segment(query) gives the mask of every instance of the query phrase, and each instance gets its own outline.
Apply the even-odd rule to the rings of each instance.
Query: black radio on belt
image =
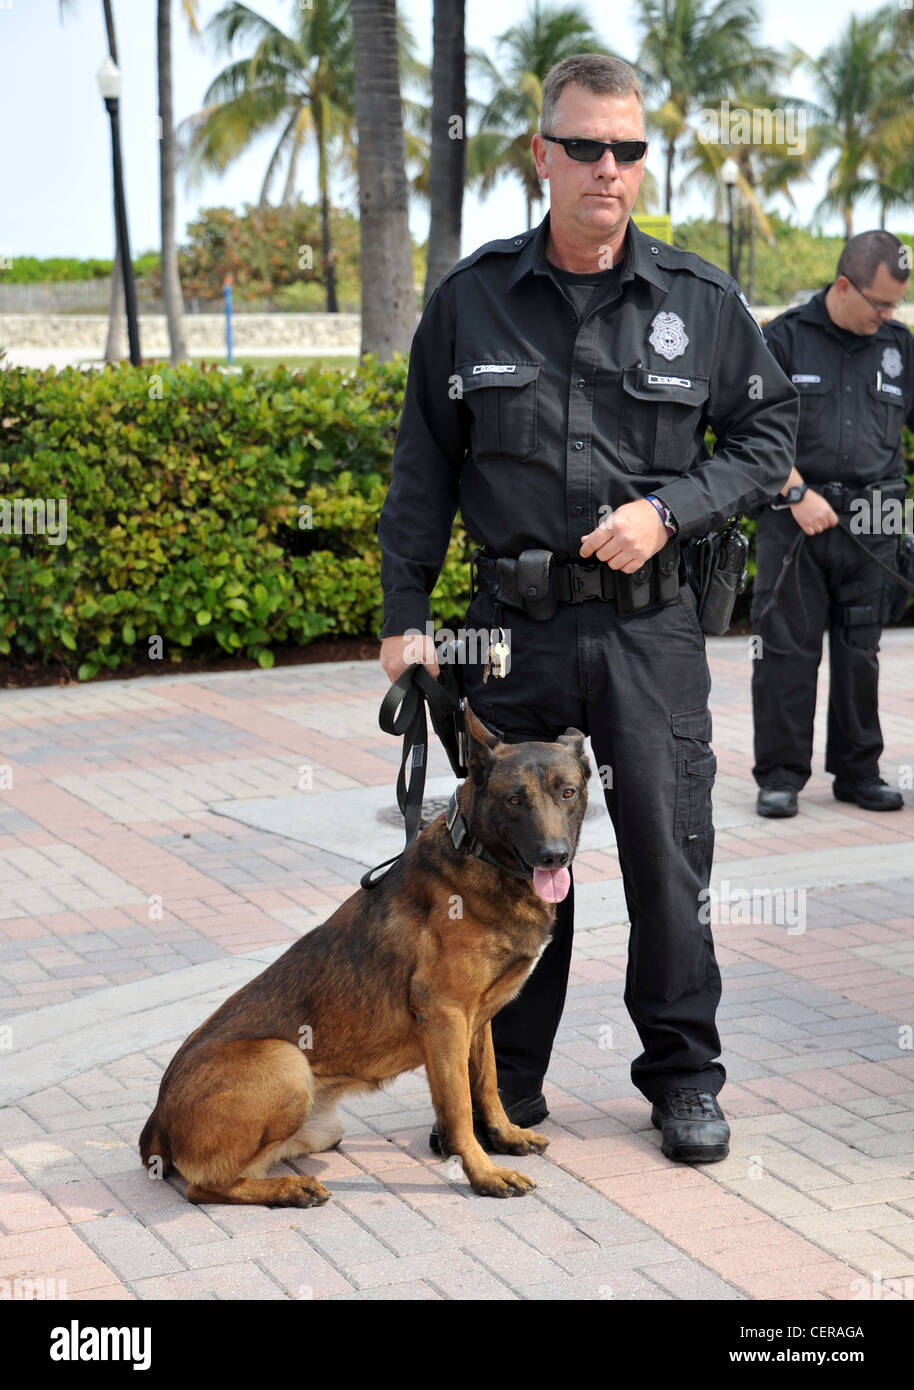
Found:
[[[737,518],[733,518],[722,531],[689,541],[686,553],[686,572],[696,597],[698,617],[703,632],[708,635],[723,636],[729,629],[737,596],[742,592],[745,581],[749,544],[748,537],[740,530]]]

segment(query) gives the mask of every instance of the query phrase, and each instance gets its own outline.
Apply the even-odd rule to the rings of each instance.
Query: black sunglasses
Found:
[[[639,140],[629,140],[613,142],[605,142],[594,139],[573,137],[557,137],[553,135],[543,135],[544,140],[562,145],[569,157],[579,162],[597,162],[602,156],[605,150],[609,150],[618,164],[634,164],[644,157],[647,147],[647,141]]]

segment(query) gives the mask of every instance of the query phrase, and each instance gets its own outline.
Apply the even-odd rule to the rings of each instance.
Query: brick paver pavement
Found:
[[[734,1132],[729,1160],[698,1168],[668,1163],[627,1070],[639,1044],[622,1002],[627,933],[617,856],[598,795],[604,840],[577,857],[580,916],[568,1002],[547,1084],[549,1154],[521,1162],[539,1186],[521,1202],[482,1200],[426,1147],[432,1112],[422,1071],[347,1106],[347,1134],[337,1151],[291,1165],[330,1183],[334,1201],[314,1211],[188,1206],[179,1181],[151,1182],[139,1165],[136,1143],[164,1066],[188,1031],[230,991],[349,896],[370,863],[378,794],[391,804],[400,748],[376,728],[384,677],[372,662],[0,692],[0,1281],[32,1278],[88,1299],[837,1299],[914,1296],[914,782],[913,633],[888,632],[882,651],[883,776],[907,792],[903,812],[878,816],[834,801],[821,771],[805,790],[798,819],[780,824],[754,816],[747,641],[711,641],[718,842],[710,914],[725,982],[720,1021],[729,1080],[722,1098]],[[307,843],[337,797],[364,789],[364,858]],[[221,812],[279,798],[302,798],[301,831],[280,835]],[[436,748],[430,773],[448,771]]]

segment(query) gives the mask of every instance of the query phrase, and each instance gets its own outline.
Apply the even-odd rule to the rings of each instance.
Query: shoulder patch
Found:
[[[490,254],[517,254],[535,233],[537,229],[533,228],[521,233],[516,236],[494,240],[484,244],[456,263],[442,276],[439,282],[439,287],[452,277],[459,272],[472,266],[483,257]]]

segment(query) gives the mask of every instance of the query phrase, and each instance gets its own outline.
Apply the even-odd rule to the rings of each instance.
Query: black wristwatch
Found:
[[[804,483],[799,485],[795,485],[791,487],[784,493],[778,493],[779,501],[773,501],[770,505],[773,510],[780,510],[792,506],[800,502],[805,495],[808,489],[808,485]]]

